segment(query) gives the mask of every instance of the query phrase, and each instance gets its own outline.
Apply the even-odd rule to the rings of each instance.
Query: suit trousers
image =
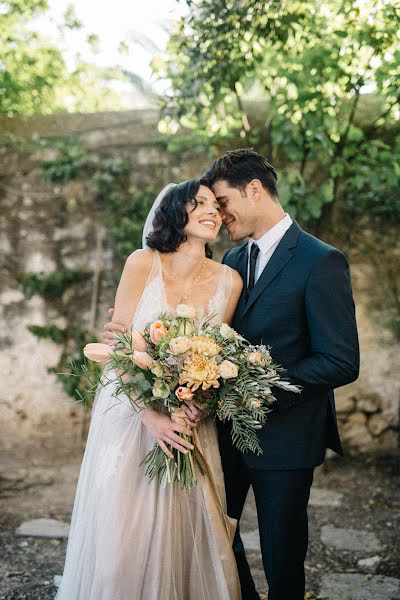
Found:
[[[313,478],[313,469],[279,470],[256,470],[247,468],[239,451],[227,444],[221,444],[221,455],[225,478],[228,515],[239,521],[250,486],[253,487],[257,510],[262,557],[265,573],[269,588],[268,600],[304,600],[305,579],[304,566],[308,543],[308,525],[307,506]],[[238,524],[233,546],[239,573],[243,600],[260,600],[251,575],[240,534],[240,528]]]

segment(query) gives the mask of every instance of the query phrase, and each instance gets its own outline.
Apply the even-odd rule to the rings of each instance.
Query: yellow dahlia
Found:
[[[199,354],[209,357],[215,356],[220,352],[221,348],[217,342],[211,338],[207,336],[195,336],[191,338],[192,345],[191,347],[193,351]]]
[[[218,380],[220,376],[217,363],[214,358],[208,358],[199,354],[192,352],[185,363],[184,370],[181,372],[179,380],[180,385],[186,384],[193,392],[200,387],[205,391],[211,387],[217,388],[221,386]]]

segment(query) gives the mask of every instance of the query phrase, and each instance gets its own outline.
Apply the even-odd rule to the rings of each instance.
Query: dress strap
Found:
[[[231,268],[227,265],[223,265],[224,268],[223,273],[223,294],[224,300],[228,301],[231,295],[233,287],[233,272]]]

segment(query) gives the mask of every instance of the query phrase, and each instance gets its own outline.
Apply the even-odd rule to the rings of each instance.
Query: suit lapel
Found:
[[[262,293],[291,259],[293,255],[293,248],[296,246],[301,230],[296,221],[291,226],[280,241],[271,258],[264,269],[251,292],[247,302],[239,302],[238,310],[241,310],[240,317],[241,319],[256,301]],[[245,270],[245,276],[247,275]],[[247,259],[247,251],[246,256]]]

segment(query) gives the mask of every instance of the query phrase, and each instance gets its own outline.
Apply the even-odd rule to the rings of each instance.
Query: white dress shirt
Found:
[[[284,217],[260,238],[256,240],[249,238],[248,243],[248,262],[250,255],[250,250],[253,243],[256,242],[260,250],[257,259],[255,275],[255,282],[256,282],[269,261],[282,238],[294,221],[292,219],[286,212]],[[247,271],[249,278],[249,265]]]

